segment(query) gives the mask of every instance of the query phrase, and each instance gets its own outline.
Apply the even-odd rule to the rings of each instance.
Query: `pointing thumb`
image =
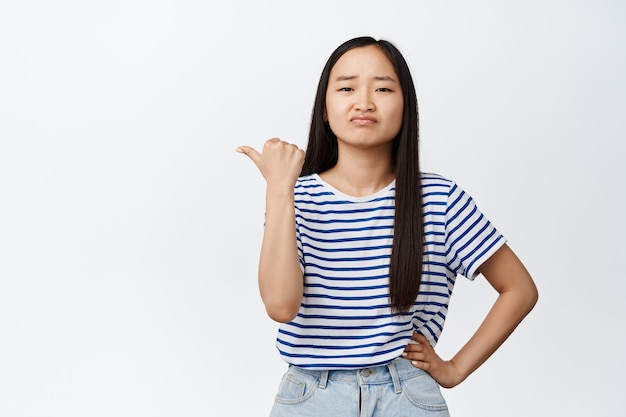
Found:
[[[261,156],[254,148],[247,146],[240,146],[236,148],[236,152],[242,153],[246,155],[257,165],[259,161]]]

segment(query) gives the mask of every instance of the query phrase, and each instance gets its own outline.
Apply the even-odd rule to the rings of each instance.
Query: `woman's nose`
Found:
[[[371,93],[367,91],[361,91],[357,96],[357,100],[355,104],[356,110],[364,112],[374,110],[375,106],[372,99]]]

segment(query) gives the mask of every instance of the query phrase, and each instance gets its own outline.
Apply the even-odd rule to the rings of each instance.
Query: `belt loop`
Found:
[[[395,365],[395,361],[388,363],[387,366],[391,375],[395,391],[396,394],[400,394],[402,391],[402,389],[400,381]]]
[[[324,389],[326,388],[329,374],[329,371],[327,370],[322,370],[320,374],[320,380],[319,387],[320,389]]]

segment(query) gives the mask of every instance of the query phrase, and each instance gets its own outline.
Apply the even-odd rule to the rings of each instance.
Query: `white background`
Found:
[[[618,0],[436,1],[152,1],[142,0],[70,1],[3,0],[0,4],[0,411],[1,417],[220,416],[267,416],[284,366],[273,345],[277,326],[266,316],[257,292],[256,269],[263,222],[264,182],[251,162],[233,150],[242,143],[257,147],[274,135],[305,147],[313,96],[322,66],[334,48],[351,37],[365,34],[393,41],[405,55],[415,78],[420,106],[423,168],[452,178],[475,197],[481,209],[507,237],[536,280],[541,295],[537,307],[499,351],[462,385],[444,392],[453,416],[566,416],[615,415],[623,409],[624,341],[624,218],[626,111],[626,4]],[[496,296],[480,277],[473,283],[459,278],[438,352],[448,358],[469,338]]]

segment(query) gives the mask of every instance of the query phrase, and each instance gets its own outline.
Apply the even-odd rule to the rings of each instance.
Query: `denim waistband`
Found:
[[[361,385],[369,385],[393,383],[396,394],[401,392],[401,380],[411,378],[426,372],[414,367],[409,360],[398,358],[385,365],[357,369],[345,370],[315,370],[305,369],[292,365],[290,367],[292,371],[296,370],[319,378],[319,387],[324,390],[329,380],[338,382],[355,383]]]

